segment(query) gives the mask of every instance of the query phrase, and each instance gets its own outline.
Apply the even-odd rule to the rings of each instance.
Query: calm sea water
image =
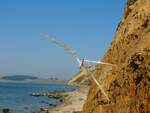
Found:
[[[41,107],[45,107],[44,108],[49,106],[49,104],[58,104],[59,102],[58,100],[54,99],[50,99],[47,97],[36,97],[30,96],[31,93],[36,92],[42,92],[57,91],[71,91],[76,89],[76,88],[71,86],[65,85],[47,84],[32,84],[8,83],[0,83],[0,113],[2,113],[2,109],[5,108],[9,108],[11,112],[9,113],[33,113],[33,112],[37,113],[40,109]]]

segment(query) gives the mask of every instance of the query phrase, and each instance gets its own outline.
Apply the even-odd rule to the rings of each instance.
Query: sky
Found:
[[[60,79],[69,79],[76,74],[79,70],[77,63],[68,56],[62,49],[51,43],[49,39],[45,38],[40,35],[41,32],[47,32],[55,36],[62,42],[68,44],[71,48],[75,50],[77,54],[80,58],[85,58],[91,60],[100,60],[103,56],[107,50],[113,38],[114,38],[116,29],[118,24],[121,20],[125,6],[127,1],[125,0],[0,0],[0,76],[13,75],[32,75],[37,76],[41,78],[46,78],[57,77]]]

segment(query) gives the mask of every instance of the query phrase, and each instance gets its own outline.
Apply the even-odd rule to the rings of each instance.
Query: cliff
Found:
[[[118,65],[114,67],[97,65],[96,77],[101,83],[106,92],[109,97],[110,101],[107,100],[98,88],[96,84],[92,82],[89,90],[87,99],[83,109],[82,113],[150,113],[150,0],[128,0],[127,6],[126,6],[124,15],[122,18],[122,20],[118,26],[115,36],[114,40],[112,42],[110,47],[105,55],[102,60],[105,62],[109,62]]]

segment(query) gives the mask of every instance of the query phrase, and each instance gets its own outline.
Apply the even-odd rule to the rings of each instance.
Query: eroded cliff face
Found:
[[[117,65],[112,67],[110,66],[104,66],[98,65],[96,72],[96,78],[100,81],[102,85],[109,97],[110,101],[107,100],[98,88],[96,84],[92,81],[88,95],[87,100],[84,106],[82,113],[150,113],[150,0],[129,0],[122,20],[119,25],[114,39],[112,42],[111,46],[105,55],[103,61],[112,63]]]

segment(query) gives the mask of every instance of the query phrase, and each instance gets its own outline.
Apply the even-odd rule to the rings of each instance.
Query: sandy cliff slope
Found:
[[[127,6],[122,20],[119,25],[114,39],[111,44],[111,46],[105,55],[103,61],[112,63],[118,65],[113,67],[109,66],[104,66],[98,65],[96,72],[96,78],[100,81],[102,85],[109,97],[110,102],[105,98],[94,82],[91,84],[87,99],[83,109],[83,113],[150,113],[150,0],[128,0]]]

